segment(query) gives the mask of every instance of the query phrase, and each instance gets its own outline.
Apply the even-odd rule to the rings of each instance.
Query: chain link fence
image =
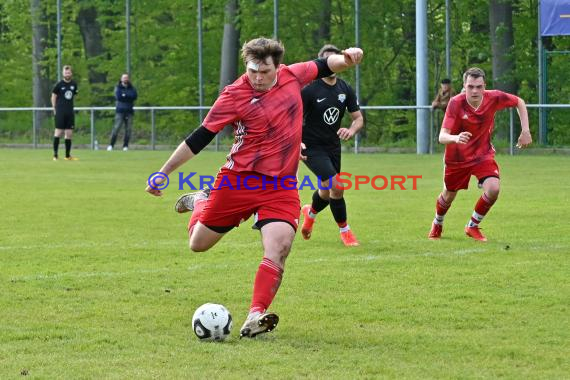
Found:
[[[416,152],[416,114],[418,109],[430,109],[430,153],[442,152],[443,148],[437,141],[443,113],[428,106],[361,106],[365,118],[365,127],[356,139],[343,143],[346,149],[355,153],[374,152]],[[134,149],[160,150],[173,148],[192,131],[200,125],[200,109],[205,116],[209,107],[189,106],[175,107],[135,107],[135,115],[130,147]],[[52,143],[54,126],[51,108],[20,107],[22,108],[0,108],[0,147],[19,147],[50,148]],[[570,148],[570,130],[563,122],[570,114],[570,104],[550,105],[542,105],[528,104],[531,129],[535,143],[533,148],[546,150],[550,152],[564,152]],[[76,126],[74,132],[74,146],[81,148],[96,149],[105,149],[109,142],[115,114],[115,107],[76,107]],[[520,124],[514,108],[497,114],[493,141],[497,150],[514,154],[513,148],[520,132]],[[548,145],[538,146],[538,108],[546,109],[549,128],[547,136]],[[231,135],[224,138],[217,137],[208,149],[225,150],[233,141]],[[347,127],[350,122],[350,117],[345,117],[343,121]],[[123,130],[121,130],[118,141],[121,142]]]

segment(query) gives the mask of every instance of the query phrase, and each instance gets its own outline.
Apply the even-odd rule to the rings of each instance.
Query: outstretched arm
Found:
[[[516,107],[518,112],[521,124],[521,133],[518,139],[517,148],[524,148],[528,146],[532,143],[532,138],[530,133],[529,124],[528,114],[526,104],[521,98],[518,98],[518,102]]]
[[[342,54],[334,54],[327,57],[327,63],[331,71],[336,73],[341,72],[360,63],[362,61],[364,53],[361,48],[354,48],[349,48],[343,51]]]
[[[201,126],[189,135],[177,148],[161,168],[158,174],[148,180],[148,187],[144,190],[155,196],[161,196],[162,192],[156,188],[166,180],[165,175],[167,176],[196,155],[212,141],[216,134],[215,132],[212,132],[203,126]]]
[[[187,143],[183,141],[172,154],[169,158],[163,165],[159,171],[160,172],[168,176],[175,170],[195,156],[195,155],[189,147]],[[162,191],[156,188],[159,185],[166,179],[159,175],[158,174],[157,178],[149,178],[148,184],[145,191],[155,196],[162,196]],[[149,184],[153,183],[154,187]]]

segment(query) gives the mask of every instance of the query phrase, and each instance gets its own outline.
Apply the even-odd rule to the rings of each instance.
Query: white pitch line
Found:
[[[27,245],[5,246],[0,246],[0,251],[5,250],[32,250],[39,249],[43,250],[50,249],[62,249],[67,248],[71,249],[92,248],[99,248],[115,246],[121,247],[122,242],[82,242],[69,242],[58,244],[47,244]],[[181,243],[177,240],[173,240],[171,241],[156,241],[151,244],[146,242],[124,245],[128,248],[141,248],[157,246],[175,246]]]
[[[316,258],[312,259],[292,257],[289,261],[294,261],[295,265],[347,262],[365,262],[383,260],[395,260],[408,259],[420,257],[449,257],[483,253],[489,251],[485,248],[471,248],[461,249],[446,253],[429,251],[421,253],[409,254],[386,254],[359,256],[333,256],[325,258]],[[143,269],[130,271],[116,272],[103,271],[101,272],[72,272],[53,274],[40,274],[16,277],[12,277],[11,281],[15,282],[19,281],[42,280],[55,280],[65,278],[113,277],[141,274],[150,274],[177,270],[177,268],[168,268],[147,269]],[[232,269],[249,267],[250,264],[220,263],[218,264],[200,264],[192,265],[186,268],[187,271],[216,270]],[[148,246],[145,243],[141,246]]]
[[[144,269],[132,271],[116,272],[69,272],[54,274],[39,274],[26,276],[16,277],[11,278],[12,282],[24,281],[37,280],[55,280],[65,278],[78,278],[101,277],[113,277],[129,275],[134,274],[144,274],[164,272],[171,270],[171,268],[159,268],[155,269]]]

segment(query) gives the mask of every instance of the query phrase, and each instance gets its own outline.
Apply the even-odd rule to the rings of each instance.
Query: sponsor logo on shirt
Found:
[[[325,100],[327,98],[325,97],[326,98],[317,99],[317,103],[319,103]]]
[[[73,96],[73,92],[70,90],[66,91],[65,91],[64,95],[65,99],[70,100],[71,100]]]
[[[345,103],[344,102],[346,98],[346,94],[343,93],[338,95],[338,99],[341,103]]]
[[[468,115],[466,114],[464,114],[462,118],[465,120],[468,119]]]
[[[332,125],[338,120],[340,112],[338,108],[334,107],[330,107],[324,112],[323,117],[324,122],[329,125]]]

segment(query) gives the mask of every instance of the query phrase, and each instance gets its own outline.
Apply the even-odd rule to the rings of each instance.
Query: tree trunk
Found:
[[[331,0],[321,0],[321,10],[319,14],[319,28],[313,32],[313,39],[316,45],[320,45],[319,47],[327,43],[331,43],[330,39],[331,37],[330,33],[331,11],[332,7]]]
[[[238,0],[227,0],[225,7],[225,19],[222,46],[219,91],[221,92],[225,86],[232,83],[236,80],[238,73],[239,38],[240,34],[237,28],[236,23],[238,12]],[[231,126],[226,126],[220,134],[220,138],[229,136],[232,132]]]
[[[46,23],[47,18],[44,10],[41,5],[41,0],[31,0],[32,32],[32,61],[33,83],[33,107],[47,107],[51,105],[50,100],[50,85],[49,78],[46,78],[45,74],[47,71],[43,63],[45,50],[47,46],[48,36],[48,29]],[[35,127],[39,129],[50,114],[45,112],[34,112]]]
[[[77,18],[77,22],[83,40],[88,69],[88,78],[90,83],[93,84],[106,83],[106,74],[97,70],[101,65],[95,58],[100,57],[105,51],[102,39],[101,28],[97,20],[97,9],[93,6],[82,6],[79,11]],[[98,92],[102,91],[94,85],[94,90]]]
[[[490,32],[492,48],[492,68],[493,88],[502,90],[511,93],[517,93],[517,84],[513,75],[515,67],[515,63],[513,59],[512,52],[514,42],[513,37],[512,14],[512,4],[510,0],[491,0],[489,4],[489,16]]]

